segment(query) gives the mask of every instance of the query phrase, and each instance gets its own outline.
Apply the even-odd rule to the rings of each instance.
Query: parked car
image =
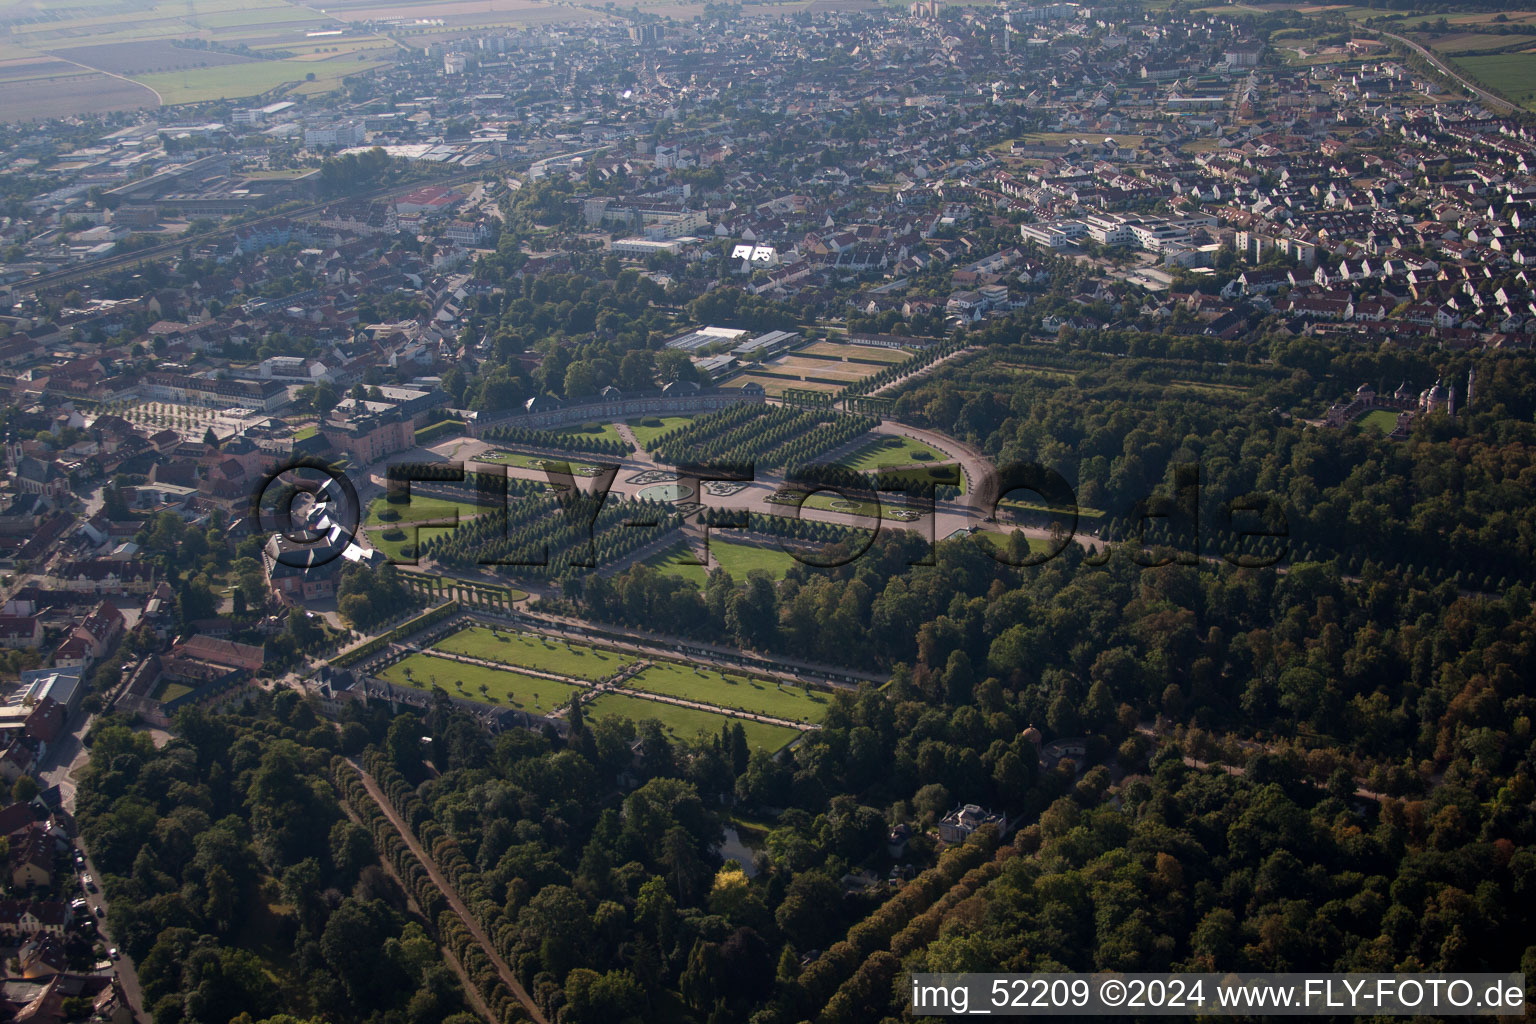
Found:
[[[117,947],[111,947],[108,952],[109,958],[114,961],[121,959]]]
[[[94,909],[95,914],[97,918],[104,918],[104,908],[98,905]]]

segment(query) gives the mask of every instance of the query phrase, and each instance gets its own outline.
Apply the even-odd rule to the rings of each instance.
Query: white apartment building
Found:
[[[344,121],[305,129],[304,144],[306,148],[343,147],[360,145],[365,139],[364,128],[360,122]]]
[[[1088,232],[1087,226],[1079,221],[1058,221],[1054,222],[1020,225],[1021,238],[1051,248],[1061,248],[1069,244],[1074,240],[1085,236]]]
[[[1134,218],[1113,214],[1089,214],[1082,218],[1089,237],[1097,243],[1107,246],[1115,246],[1135,244],[1137,240],[1132,227],[1138,222]]]

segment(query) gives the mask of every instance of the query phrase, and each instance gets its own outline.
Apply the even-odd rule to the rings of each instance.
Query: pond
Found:
[[[735,859],[739,862],[748,878],[753,878],[756,874],[756,869],[754,865],[754,851],[743,843],[736,829],[732,827],[725,827],[724,832],[725,838],[716,851],[725,860]]]

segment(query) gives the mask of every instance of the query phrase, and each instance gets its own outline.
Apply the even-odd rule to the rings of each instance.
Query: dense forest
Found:
[[[1536,499],[1533,453],[1536,449],[1536,375],[1528,360],[1510,354],[1477,359],[1474,404],[1465,409],[1468,356],[1439,359],[1391,348],[1374,353],[1330,350],[1300,338],[1279,352],[1276,364],[1233,365],[1218,350],[1203,358],[1171,357],[1159,348],[1116,355],[1012,341],[1005,334],[976,357],[953,361],[898,391],[892,412],[903,421],[939,429],[976,444],[1000,465],[1038,463],[1062,474],[1084,510],[1123,528],[1135,502],[1169,489],[1175,464],[1199,466],[1206,528],[1221,526],[1220,503],[1255,494],[1272,497],[1284,510],[1293,552],[1314,560],[1337,558],[1348,572],[1359,572],[1367,562],[1414,567],[1456,580],[1465,587],[1494,593],[1502,582],[1536,582],[1536,527],[1526,512]],[[1316,429],[1305,422],[1366,383],[1386,394],[1406,382],[1415,395],[1441,377],[1457,388],[1464,409],[1455,418],[1439,414],[1417,417],[1407,442],[1388,441],[1367,428]],[[1086,518],[1079,526],[1090,529],[1101,524]]]
[[[672,741],[655,724],[576,717],[570,740],[517,730],[494,737],[445,702],[420,718],[347,711],[338,729],[292,693],[257,697],[237,716],[185,716],[164,749],[113,723],[96,727],[80,804],[83,833],[114,897],[113,932],[142,964],[157,1019],[222,1024],[239,1012],[312,1014],[330,1020],[440,1021],[464,1009],[450,976],[400,968],[385,987],[342,954],[342,941],[400,956],[423,941],[363,831],[340,810],[328,759],[372,745],[362,758],[550,1020],[879,1021],[899,1009],[901,971],[923,969],[1508,969],[1536,967],[1527,907],[1536,864],[1530,678],[1536,615],[1523,587],[1492,600],[1390,572],[1350,581],[1322,564],[1288,571],[1084,565],[1072,554],[1040,567],[1009,568],[962,542],[940,545],[936,566],[907,568],[899,538],[818,579],[711,589],[705,603],[754,592],[765,605],[763,647],[811,640],[890,652],[893,685],[839,696],[822,729],[777,758],[753,752],[733,733]],[[989,828],[941,856],[923,830],[959,800],[996,807],[1020,825],[1001,844]],[[1050,737],[1086,736],[1085,757],[1041,765],[1028,726]],[[752,864],[723,861],[717,848],[727,826],[753,844]],[[903,821],[920,828],[899,859],[886,850],[886,829]],[[1241,766],[1241,778],[1192,766],[1205,760]],[[885,881],[898,864],[911,865],[909,881]]]
[[[222,1024],[227,1021],[314,1019],[340,1024],[474,1024],[460,984],[428,933],[429,923],[411,911],[404,891],[381,864],[369,832],[344,814],[325,770],[334,749],[369,739],[357,724],[341,731],[316,719],[312,708],[290,692],[256,702],[247,714],[211,716],[188,710],[177,719],[177,737],[157,749],[148,736],[110,718],[97,720],[88,737],[91,758],[78,795],[79,826],[111,900],[108,922],[112,935],[135,963],[146,1007],[160,1024]]]

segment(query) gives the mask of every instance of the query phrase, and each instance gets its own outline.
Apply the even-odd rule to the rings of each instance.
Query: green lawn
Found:
[[[380,673],[380,677],[394,684],[429,691],[436,686],[457,697],[495,706],[510,707],[543,715],[566,703],[579,687],[553,680],[526,675],[515,671],[463,663],[419,653],[409,656]]]
[[[374,500],[371,504],[364,525],[369,526],[449,519],[456,514],[461,522],[473,516],[495,511],[494,507],[478,505],[470,501],[446,499],[413,494],[408,502],[393,503],[382,497]],[[387,510],[398,512],[398,519],[387,520],[380,515]]]
[[[699,556],[688,543],[681,543],[647,560],[647,564],[657,568],[665,575],[691,580],[701,589],[705,584],[708,568],[724,568],[736,582],[744,581],[748,573],[754,570],[765,570],[775,579],[782,579],[786,571],[796,563],[792,555],[779,549],[726,541],[716,538],[710,539],[709,550],[714,566],[708,567],[688,563]]]
[[[806,498],[801,507],[845,513],[851,516],[857,515],[876,516],[880,514],[880,502],[876,500],[861,500],[845,498],[835,491],[818,491]]]
[[[1370,411],[1358,418],[1356,422],[1361,426],[1378,432],[1383,435],[1390,434],[1396,427],[1398,416],[1396,412],[1383,409],[1376,409]]]
[[[494,450],[475,457],[474,461],[507,465],[543,471],[546,463],[568,462],[573,475],[586,476],[594,476],[598,472],[597,467],[588,463],[573,460],[567,455],[550,455],[544,456]]]
[[[612,715],[626,717],[637,722],[655,718],[672,738],[694,740],[701,734],[717,736],[726,723],[741,722],[749,747],[770,752],[776,751],[795,739],[799,732],[791,728],[742,719],[732,719],[727,716],[686,707],[621,694],[607,693],[583,704],[584,715],[591,719]]]
[[[382,552],[393,563],[414,564],[416,557],[414,553],[407,555],[404,549],[414,545],[423,544],[432,539],[451,535],[455,528],[443,526],[431,526],[419,527],[408,524],[389,530],[371,530],[366,532],[365,536],[370,545]],[[397,531],[401,536],[393,536]]]
[[[983,543],[987,543],[995,548],[1005,547],[1018,530],[1005,531],[997,530],[978,530],[970,535]],[[1028,545],[1031,541],[1028,536],[1019,538]]]
[[[434,645],[433,649],[511,665],[536,669],[572,678],[596,681],[610,677],[635,660],[631,655],[536,635],[479,627],[470,627],[448,637]]]
[[[804,499],[800,506],[804,509],[812,509],[840,513],[850,517],[850,524],[858,521],[851,519],[856,516],[879,517],[885,521],[900,523],[910,522],[919,517],[909,511],[905,503],[897,501],[895,495],[884,505],[877,499],[853,499],[844,497],[836,491],[827,490],[814,492]],[[787,509],[793,506],[787,505],[780,506]]]
[[[626,687],[794,721],[821,722],[832,697],[825,691],[805,689],[785,683],[677,663],[668,662],[653,665],[627,681]]]
[[[563,435],[578,437],[585,439],[598,439],[622,443],[624,442],[615,425],[611,423],[594,423],[560,429],[556,432]]]
[[[163,703],[169,702],[192,692],[192,687],[182,683],[174,682],[166,682],[157,689],[153,698]]]
[[[950,461],[950,457],[937,449],[922,442],[906,437],[880,436],[851,454],[838,460],[841,466],[858,472],[873,473],[883,466],[904,466],[916,463],[937,463]]]
[[[694,416],[665,416],[661,417],[647,417],[627,422],[639,445],[648,450],[653,441],[662,434],[692,422]]]
[[[995,549],[1005,550],[1016,531],[1003,532],[999,531],[981,530],[971,535],[972,538]],[[1037,551],[1050,550],[1051,542],[1047,540],[1032,540],[1020,533],[1019,538],[1026,550]]]

